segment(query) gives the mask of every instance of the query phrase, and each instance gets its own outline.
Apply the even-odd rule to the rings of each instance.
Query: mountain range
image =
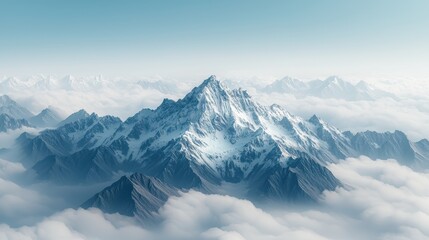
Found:
[[[230,183],[241,189],[247,199],[258,201],[271,200],[296,203],[317,202],[324,190],[332,190],[343,185],[326,166],[345,158],[363,155],[383,159],[395,158],[402,164],[415,168],[429,167],[429,141],[412,142],[400,131],[381,133],[368,131],[356,133],[342,132],[316,116],[306,119],[291,114],[278,105],[263,106],[254,101],[245,90],[238,89],[230,90],[212,75],[181,99],[174,101],[166,98],[157,109],[144,109],[124,121],[114,116],[102,116],[87,113],[83,110],[71,115],[54,129],[47,129],[36,135],[25,133],[18,138],[15,147],[20,150],[24,164],[30,168],[29,173],[34,174],[40,180],[72,185],[119,180],[95,195],[83,204],[84,208],[97,207],[109,213],[117,212],[144,220],[156,216],[156,211],[169,197],[191,189],[208,193],[222,193],[224,183]]]
[[[133,89],[146,89],[166,95],[181,95],[185,89],[190,89],[192,85],[188,83],[179,84],[160,79],[154,80],[147,80],[143,79],[139,80],[111,79],[107,80],[101,76],[89,77],[77,77],[70,75],[60,78],[49,76],[37,75],[26,79],[13,77],[0,79],[0,93],[20,92],[24,90],[39,91],[75,91],[79,92],[98,91],[103,89],[116,90],[121,89],[125,91]],[[255,88],[256,92],[291,94],[300,97],[310,96],[322,98],[335,99],[341,99],[350,101],[369,100],[375,100],[383,98],[399,99],[394,94],[377,88],[364,81],[361,81],[355,84],[345,80],[337,76],[331,76],[323,80],[318,79],[309,81],[304,81],[296,78],[286,77],[277,80],[267,85],[262,85],[254,84],[253,81],[226,80],[224,84],[236,89],[240,87]]]
[[[312,96],[322,98],[327,98],[342,99],[351,101],[364,100],[374,100],[382,98],[389,98],[396,99],[396,95],[376,88],[363,81],[358,82],[357,84],[353,84],[336,76],[332,76],[322,80],[303,81],[295,78],[287,77],[277,80],[270,84],[262,88],[262,91],[268,93],[281,93],[292,94],[299,97]]]

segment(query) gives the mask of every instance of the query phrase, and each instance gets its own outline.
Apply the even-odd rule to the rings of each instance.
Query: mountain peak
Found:
[[[215,75],[211,75],[210,77],[203,81],[203,83],[193,89],[189,94],[185,96],[184,100],[194,99],[195,98],[199,101],[203,98],[211,98],[211,97],[215,98],[220,95],[222,96],[226,96],[227,94],[227,88],[217,79]]]
[[[331,76],[325,79],[325,81],[329,83],[333,83],[338,84],[344,82],[344,80],[343,80],[339,77],[335,75]]]
[[[197,88],[212,87],[221,87],[221,83],[220,82],[216,77],[215,75],[211,75],[210,77],[203,81],[203,83]]]
[[[58,124],[59,127],[72,122],[78,121],[78,120],[86,118],[90,116],[84,109],[80,109],[80,110],[74,113],[73,113],[68,117],[64,120]]]
[[[210,75],[208,79],[204,80],[207,81],[219,81],[216,76],[217,75]]]

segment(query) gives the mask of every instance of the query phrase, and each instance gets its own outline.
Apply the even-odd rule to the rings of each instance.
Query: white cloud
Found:
[[[427,204],[429,200],[427,189],[429,185],[429,174],[416,172],[391,160],[380,160],[374,161],[365,157],[357,159],[350,158],[335,165],[328,166],[334,173],[347,187],[324,193],[324,198],[318,207],[313,206],[301,209],[285,205],[280,208],[258,208],[248,201],[227,196],[207,195],[195,192],[191,192],[177,198],[171,198],[160,212],[164,218],[163,227],[164,232],[185,239],[189,238],[194,239],[291,239],[427,239],[429,235],[429,208]]]
[[[13,162],[8,161],[3,159],[0,159],[0,178],[9,178],[17,174],[23,173],[25,170],[25,169],[21,163]]]
[[[228,196],[214,195],[207,195],[197,192],[192,191],[179,197],[172,197],[160,211],[161,216],[165,219],[162,225],[162,229],[167,239],[174,236],[177,239],[283,239],[287,238],[292,239],[326,239],[310,230],[292,229],[270,214],[254,206],[251,202]]]
[[[375,233],[385,232],[380,234],[382,239],[392,239],[391,237],[414,239],[420,235],[429,238],[429,207],[427,204],[429,201],[429,194],[428,190],[429,182],[429,174],[416,172],[407,167],[399,165],[396,161],[391,160],[385,161],[381,160],[373,161],[365,157],[357,159],[349,159],[336,165],[331,165],[330,168],[336,176],[346,184],[352,186],[350,190],[339,189],[337,192],[326,192],[324,201],[332,210],[339,211],[343,210],[361,222],[366,223],[367,231],[371,230]],[[408,235],[413,233],[413,237]]]
[[[15,225],[20,224],[24,224],[38,220],[41,216],[51,212],[49,209],[50,200],[44,197],[39,193],[29,189],[24,188],[11,181],[1,178],[0,179],[0,217],[3,223],[9,223]]]
[[[67,209],[63,211],[45,219],[33,226],[26,226],[18,228],[12,228],[7,225],[0,225],[0,240],[20,240],[24,239],[43,240],[58,240],[56,239],[69,240],[100,239],[110,240],[123,239],[145,239],[147,232],[135,223],[132,219],[118,215],[106,215],[95,209],[87,210],[80,209],[76,210],[71,209]]]

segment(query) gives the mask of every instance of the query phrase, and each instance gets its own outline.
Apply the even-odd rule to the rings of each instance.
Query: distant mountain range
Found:
[[[26,90],[45,91],[59,90],[72,91],[98,91],[104,89],[110,89],[114,90],[123,89],[133,89],[138,88],[155,91],[163,94],[178,95],[183,93],[183,89],[190,89],[192,86],[184,87],[179,87],[177,83],[160,79],[156,80],[135,80],[133,81],[121,79],[109,80],[105,79],[101,76],[89,77],[77,77],[70,75],[61,78],[39,75],[24,79],[12,77],[0,79],[0,93],[5,94],[9,92]],[[228,80],[226,84],[232,88],[245,87],[250,87],[255,88],[257,92],[268,93],[292,94],[298,97],[304,97],[308,96],[332,99],[341,99],[349,101],[360,101],[358,100],[370,101],[385,98],[399,99],[395,95],[377,88],[363,81],[354,84],[334,75],[323,80],[319,80],[303,81],[295,78],[285,77],[275,81],[267,85],[259,85],[253,84],[248,81],[239,82],[241,81]]]
[[[343,185],[329,170],[326,165],[348,157],[356,157],[362,155],[383,159],[395,158],[402,164],[415,168],[429,167],[429,141],[411,142],[404,133],[397,131],[392,133],[362,132],[355,134],[341,131],[315,116],[307,120],[291,114],[277,105],[263,106],[254,101],[245,90],[230,90],[212,76],[177,102],[166,98],[157,109],[143,109],[123,122],[119,118],[87,113],[83,110],[71,115],[54,129],[43,130],[38,136],[25,133],[18,137],[16,147],[20,150],[25,165],[30,167],[29,173],[34,174],[41,180],[65,184],[82,184],[118,180],[84,203],[83,207],[97,207],[107,212],[116,212],[136,217],[143,221],[156,216],[156,210],[171,196],[190,189],[210,193],[222,193],[222,182],[237,183],[249,200],[260,201],[272,200],[301,203],[306,202],[317,202],[324,190],[332,190]]]
[[[356,84],[353,84],[342,79],[336,76],[331,76],[324,80],[314,80],[305,82],[298,79],[287,77],[277,80],[263,88],[262,91],[268,93],[281,93],[292,94],[299,97],[312,96],[322,98],[327,98],[342,99],[351,101],[364,100],[374,100],[382,98],[389,98],[396,99],[396,95],[376,88],[363,81]]]

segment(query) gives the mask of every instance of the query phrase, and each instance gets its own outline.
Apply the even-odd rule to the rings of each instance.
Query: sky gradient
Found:
[[[332,0],[260,1],[227,0],[211,1],[192,0],[176,1],[172,0],[146,1],[87,1],[83,0],[69,1],[24,1],[0,0],[0,75],[23,75],[44,74],[63,75],[67,74],[121,76],[146,76],[157,75],[180,78],[198,78],[213,74],[224,76],[289,75],[300,77],[317,77],[335,74],[346,75],[396,74],[400,75],[429,76],[429,49],[429,2],[425,0],[402,1],[398,0],[371,0],[349,1]]]

